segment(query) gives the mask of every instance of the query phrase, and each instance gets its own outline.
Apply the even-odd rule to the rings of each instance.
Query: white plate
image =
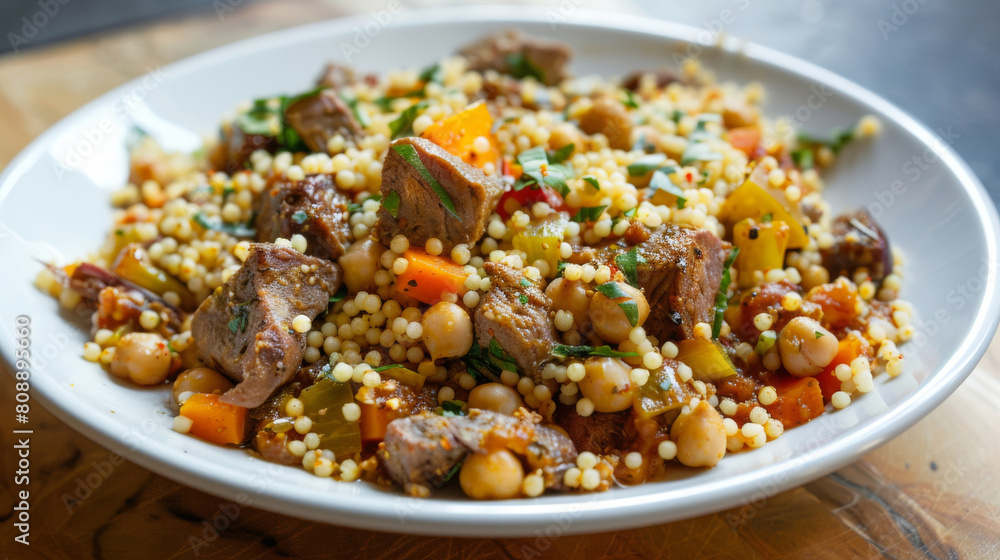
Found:
[[[12,363],[15,315],[31,317],[34,356],[31,395],[71,426],[140,465],[190,486],[245,504],[319,521],[396,532],[469,536],[556,535],[649,525],[760,501],[773,493],[813,480],[854,460],[911,426],[945,399],[971,371],[990,341],[1000,312],[996,275],[998,214],[975,176],[941,139],[894,106],[856,85],[798,59],[730,39],[721,47],[689,47],[685,40],[699,40],[699,30],[652,20],[580,11],[554,24],[558,10],[478,8],[394,14],[384,26],[374,16],[325,22],[254,38],[176,63],[106,94],[72,114],[38,138],[7,168],[0,181],[0,257],[6,275],[0,300],[0,346],[5,359]],[[900,378],[877,380],[876,389],[846,409],[820,417],[758,450],[726,457],[714,470],[677,472],[677,479],[587,495],[547,495],[539,499],[472,503],[452,491],[421,501],[363,484],[338,483],[171,432],[166,389],[139,390],[118,382],[80,357],[87,321],[60,314],[57,303],[31,286],[40,259],[66,262],[97,247],[109,225],[108,193],[127,179],[124,139],[131,118],[173,148],[190,149],[239,101],[258,96],[307,89],[326,60],[342,59],[343,45],[365,44],[350,62],[364,71],[381,72],[393,67],[424,66],[488,32],[515,26],[574,46],[573,73],[620,75],[632,70],[672,66],[680,53],[693,52],[721,77],[738,81],[758,80],[768,87],[768,115],[792,115],[809,131],[822,133],[872,112],[885,122],[881,137],[849,146],[828,177],[828,196],[836,209],[872,205],[889,238],[908,255],[903,296],[917,307],[921,335],[903,348],[909,366]],[[122,111],[123,100],[141,101],[132,111]]]

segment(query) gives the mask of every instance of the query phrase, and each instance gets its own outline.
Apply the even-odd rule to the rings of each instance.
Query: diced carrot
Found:
[[[410,248],[402,255],[408,262],[406,270],[401,274],[397,275],[396,286],[398,291],[410,297],[431,305],[442,301],[442,295],[448,293],[463,294],[465,290],[464,285],[467,275],[463,267],[457,264],[449,258],[431,255],[419,248]]]
[[[388,407],[380,408],[376,405],[363,402],[359,404],[361,411],[359,423],[362,442],[382,441],[385,437],[388,424],[399,416],[399,412],[389,409]]]
[[[797,426],[819,416],[825,409],[821,387],[819,381],[813,377],[793,378],[782,380],[774,384],[778,397],[772,404],[765,406],[771,417],[781,421],[785,428]]]
[[[489,162],[495,166],[499,160],[500,154],[492,133],[493,120],[485,104],[481,102],[470,106],[458,113],[428,126],[421,135],[424,138],[430,140],[464,161],[478,168],[484,168]],[[475,150],[475,140],[480,137],[485,138],[488,143],[488,150],[481,152]]]
[[[761,139],[761,131],[756,127],[752,126],[733,128],[728,131],[729,143],[736,148],[751,156],[757,149]]]
[[[841,364],[849,364],[858,357],[863,355],[867,356],[869,344],[863,338],[852,334],[838,342],[838,351],[831,362],[816,378],[820,383],[824,399],[828,403],[833,393],[839,391],[841,386],[841,382],[836,376],[834,372],[837,366]]]
[[[189,432],[208,441],[221,444],[239,444],[245,439],[246,433],[245,429],[247,408],[220,402],[218,394],[193,394],[182,404],[179,414],[193,421]]]

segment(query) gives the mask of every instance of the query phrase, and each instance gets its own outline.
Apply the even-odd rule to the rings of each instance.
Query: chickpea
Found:
[[[165,339],[157,333],[128,333],[118,342],[110,368],[112,373],[118,377],[127,378],[141,385],[156,385],[166,380],[170,372],[172,364],[172,358]]]
[[[370,236],[353,243],[338,260],[343,270],[343,281],[350,293],[356,293],[360,291],[374,291],[375,287],[374,275],[379,268],[379,259],[386,249],[381,243]]]
[[[650,309],[647,301],[641,291],[625,283],[617,282],[611,282],[607,284],[615,284],[635,302],[638,309],[638,319],[635,325],[631,324],[620,304],[630,300],[625,297],[611,299],[599,292],[595,292],[589,306],[589,316],[595,331],[602,339],[610,343],[618,344],[627,339],[633,327],[642,326],[649,314]]]
[[[595,412],[615,412],[625,410],[633,405],[635,389],[630,380],[629,374],[632,368],[620,359],[603,357],[590,357],[584,364],[586,373],[584,378],[577,384],[582,395],[593,402]]]
[[[575,146],[574,151],[580,151],[584,149],[584,141],[583,136],[577,127],[569,123],[560,123],[554,127],[551,131],[549,139],[549,147],[553,150],[557,150],[571,144]]]
[[[467,458],[461,468],[459,475],[460,485],[466,495],[475,499],[509,499],[519,496],[524,477],[524,472],[521,463],[515,455],[506,449],[501,449],[485,453],[474,453]]]
[[[224,393],[233,387],[233,382],[214,370],[206,367],[195,367],[179,374],[172,386],[172,394],[174,402],[178,402],[178,396],[186,392],[212,394],[210,393],[220,394]]]
[[[473,343],[473,328],[471,319],[466,311],[461,307],[451,302],[439,302],[428,309],[423,315],[421,321],[423,341],[433,360],[441,358],[451,358],[464,356],[470,349]]]
[[[578,281],[570,281],[563,278],[557,278],[546,286],[545,294],[552,300],[552,309],[568,311],[573,314],[574,324],[578,329],[585,322],[591,299],[587,296],[585,283]]]
[[[694,409],[680,414],[671,427],[671,439],[676,443],[677,449],[676,456],[679,462],[689,467],[713,467],[726,453],[727,437],[721,416],[707,401],[701,400]]]
[[[778,345],[782,363],[787,371],[791,374],[800,377],[818,375],[832,361],[838,351],[838,341],[832,333],[820,325],[816,320],[806,317],[795,317],[781,331],[778,336]]]
[[[468,407],[493,411],[512,416],[519,408],[524,406],[523,400],[515,388],[496,382],[476,386],[470,393],[468,399]]]

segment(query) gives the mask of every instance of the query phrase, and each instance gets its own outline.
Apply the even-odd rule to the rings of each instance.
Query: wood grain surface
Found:
[[[900,436],[846,468],[807,485],[725,512],[647,528],[584,536],[513,539],[472,539],[415,537],[334,527],[231,504],[154,474],[107,451],[37,407],[33,411],[31,546],[15,544],[12,436],[6,414],[0,422],[0,560],[10,559],[307,558],[514,558],[730,558],[734,559],[837,558],[884,558],[975,559],[1000,558],[1000,442],[994,429],[1000,425],[1000,339],[996,339],[973,374],[943,405]],[[234,9],[220,16],[210,13],[135,27],[0,58],[0,168],[51,124],[96,96],[153,68],[219,45],[264,32],[375,8],[363,0],[333,3],[317,1],[249,3],[238,0],[221,0]],[[10,375],[0,375],[0,412],[13,409],[13,383]],[[86,498],[77,502],[64,498],[80,491]],[[87,477],[94,489],[86,496]]]

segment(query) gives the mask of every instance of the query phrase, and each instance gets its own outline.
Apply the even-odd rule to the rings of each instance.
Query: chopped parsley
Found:
[[[632,247],[629,251],[620,254],[615,257],[615,263],[624,275],[629,284],[638,289],[637,269],[639,264],[645,264],[645,259],[638,252],[637,247]]]
[[[417,117],[420,110],[424,109],[428,104],[424,101],[420,101],[401,112],[397,118],[389,123],[391,134],[393,139],[405,136],[411,135],[413,131],[412,126],[414,121]]]
[[[519,52],[509,54],[504,58],[509,68],[509,74],[514,77],[520,79],[531,77],[541,83],[545,83],[545,76],[543,71],[535,65],[525,56],[523,52]]]
[[[805,132],[800,132],[797,136],[798,143],[810,145],[823,146],[830,148],[836,154],[847,144],[855,139],[855,134],[852,129],[836,128],[831,131],[830,138],[817,137]]]
[[[443,83],[444,71],[439,63],[435,63],[421,72],[418,77],[419,80],[426,83],[433,82],[441,84]]]
[[[478,342],[474,341],[468,353],[461,358],[469,372],[480,381],[486,380],[499,382],[502,371],[518,372],[518,366],[512,355],[505,351],[494,337],[486,347],[480,346]]]
[[[450,400],[441,402],[441,410],[440,415],[445,417],[454,416],[462,416],[466,415],[464,410],[465,402],[458,400]]]
[[[669,167],[665,167],[654,171],[651,178],[649,186],[654,192],[659,191],[663,191],[676,197],[678,209],[684,209],[687,199],[684,195],[684,191],[670,180],[668,173],[675,168]]]
[[[457,213],[455,206],[450,196],[426,168],[422,162],[415,148],[409,144],[397,144],[391,148],[406,160],[421,176],[429,185],[433,191],[438,197],[445,208],[453,216],[461,222],[461,218]],[[390,193],[396,193],[397,202],[399,195],[395,190]],[[383,207],[388,200],[388,194],[386,201],[383,201]],[[398,207],[398,201],[395,205]]]
[[[370,200],[377,202],[382,200],[382,195],[375,195],[368,198],[361,202],[356,203],[352,203],[348,205],[348,213],[354,213],[362,211],[364,203]]]
[[[823,333],[819,331],[815,331],[814,334],[815,335],[815,339],[818,339],[825,335]]]
[[[247,328],[249,311],[248,306],[256,300],[252,299],[243,303],[233,305],[230,311],[232,318],[226,325],[233,334],[238,334],[244,332]]]
[[[571,143],[555,151],[548,155],[548,162],[551,164],[558,164],[563,162],[571,156],[575,148],[575,144]]]
[[[244,224],[230,224],[222,222],[220,218],[216,217],[210,218],[201,212],[197,212],[193,218],[196,223],[203,228],[224,233],[238,237],[256,237],[256,231],[252,226],[255,216],[253,216]]]
[[[590,176],[586,176],[582,178],[582,179],[589,184],[596,190],[599,191],[601,190],[599,182],[595,177]]]
[[[524,294],[520,294],[518,297],[519,302],[523,305],[527,305],[529,301],[529,300],[528,296]]]
[[[592,356],[605,357],[638,357],[638,352],[622,352],[611,349],[608,345],[603,345],[598,347],[586,346],[571,346],[558,344],[553,347],[551,354],[562,357],[576,357],[583,358]]]
[[[636,109],[640,108],[632,91],[626,89],[625,94],[625,99],[621,101],[627,108]]]
[[[358,98],[344,98],[345,102],[352,111],[352,113],[355,119],[362,128],[365,128],[369,126],[371,121],[366,112],[358,106],[359,100]]]
[[[382,207],[386,209],[393,218],[398,217],[398,209],[400,201],[400,196],[398,192],[394,190],[389,192],[382,201]]]
[[[275,138],[277,144],[293,152],[309,150],[295,129],[288,123],[286,115],[287,109],[299,100],[319,94],[326,87],[318,87],[300,94],[292,96],[280,96],[274,99],[256,99],[248,111],[237,116],[234,124],[246,134],[261,135]]]
[[[553,188],[564,197],[569,193],[569,188],[565,181],[568,174],[568,169],[562,165],[550,163],[544,149],[539,146],[525,151],[517,156],[518,163],[522,166],[523,174],[513,187],[516,192],[530,186],[539,186],[546,185]]]
[[[708,161],[721,160],[723,156],[719,153],[712,150],[710,146],[704,142],[696,142],[688,145],[681,159],[681,165],[689,165],[698,161]]]
[[[635,299],[622,289],[620,284],[616,282],[608,282],[597,287],[596,290],[612,300],[623,298],[627,298],[626,300],[619,303],[618,304],[626,316],[631,326],[635,327],[637,325],[639,316],[638,307]]]
[[[764,223],[769,223],[773,221],[773,213],[767,213],[762,216],[761,221]]]
[[[603,206],[587,207],[581,207],[571,219],[572,222],[583,223],[594,222],[598,221],[603,212],[607,208],[607,204]]]
[[[796,166],[803,170],[811,169],[815,166],[813,151],[807,148],[801,148],[791,152],[791,156],[793,161]]]
[[[329,298],[329,303],[336,303],[345,299],[348,294],[348,290],[346,285],[342,284],[335,294]]]
[[[712,334],[712,339],[718,339],[721,333],[721,328],[723,320],[723,316],[728,307],[728,300],[727,293],[731,280],[730,269],[739,253],[739,247],[734,246],[725,261],[720,284],[719,290],[716,296],[715,316],[713,321]]]
[[[666,155],[662,154],[649,154],[641,157],[627,167],[629,175],[635,177],[640,177],[662,167],[665,163],[667,159]],[[668,173],[676,172],[675,168]]]

